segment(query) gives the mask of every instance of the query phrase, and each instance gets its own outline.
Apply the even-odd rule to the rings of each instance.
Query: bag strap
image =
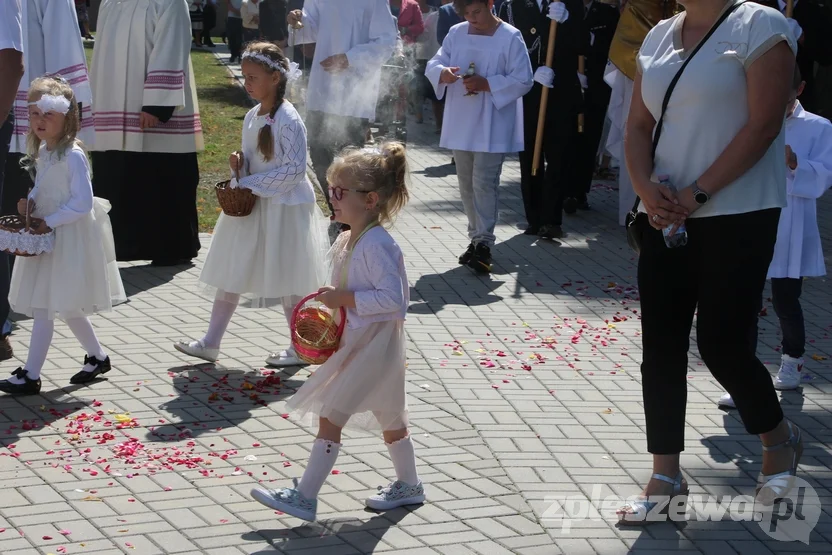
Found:
[[[732,13],[740,6],[745,3],[745,0],[741,0],[726,10],[717,20],[705,36],[703,37],[683,63],[668,86],[662,104],[661,114],[656,124],[653,137],[651,159],[655,159],[655,155],[660,137],[662,132],[663,123],[663,119],[668,106],[671,95],[683,72],[686,67],[696,54],[705,44],[726,19]],[[636,216],[641,199],[637,196],[634,204],[631,210],[632,214]]]

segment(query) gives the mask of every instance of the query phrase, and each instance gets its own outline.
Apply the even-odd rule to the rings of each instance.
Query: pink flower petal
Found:
[[[72,532],[68,530],[61,530],[59,533],[62,535],[67,536],[71,534]]]

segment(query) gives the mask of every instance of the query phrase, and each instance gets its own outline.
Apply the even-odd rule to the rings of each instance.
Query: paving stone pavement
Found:
[[[169,269],[123,264],[122,273],[131,301],[92,320],[115,365],[105,380],[85,388],[67,385],[83,354],[64,324],[58,324],[39,397],[0,400],[0,478],[5,487],[0,499],[0,554],[58,553],[347,555],[357,553],[579,555],[586,553],[829,553],[832,536],[832,420],[831,413],[832,295],[826,279],[807,280],[803,299],[809,339],[807,378],[800,390],[781,394],[785,413],[803,428],[807,442],[800,473],[818,493],[823,511],[808,544],[770,540],[757,522],[701,521],[656,524],[646,529],[619,529],[601,500],[609,494],[622,498],[636,494],[649,475],[638,368],[640,356],[638,296],[634,287],[635,261],[616,222],[617,193],[608,182],[596,184],[591,195],[594,210],[565,219],[569,235],[561,242],[543,242],[521,235],[516,226],[522,219],[518,163],[511,157],[504,168],[494,276],[479,278],[455,263],[466,244],[464,221],[449,154],[437,148],[431,124],[410,126],[411,201],[392,231],[406,254],[413,300],[407,322],[409,371],[407,388],[420,473],[428,489],[429,503],[379,515],[362,509],[365,496],[392,478],[392,465],[379,437],[348,433],[336,469],[321,491],[318,523],[308,525],[250,501],[248,491],[258,483],[280,487],[302,473],[315,432],[284,417],[284,402],[308,377],[307,370],[275,372],[261,369],[266,352],[287,344],[287,331],[281,312],[241,308],[232,321],[218,365],[194,365],[171,348],[172,340],[204,334],[212,303],[199,294],[197,279],[210,237],[193,267]],[[695,354],[691,356],[684,469],[694,495],[752,495],[760,458],[759,441],[745,433],[736,414],[723,412],[713,404],[722,392]],[[760,357],[776,370],[778,334],[772,309],[761,321]],[[587,519],[566,522],[551,500],[568,496],[593,503]],[[19,358],[25,355],[32,321],[21,319],[12,340]],[[818,209],[828,253],[832,233],[831,200],[825,199]]]

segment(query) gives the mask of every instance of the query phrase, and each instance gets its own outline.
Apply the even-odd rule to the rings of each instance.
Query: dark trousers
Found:
[[[242,53],[243,35],[242,19],[238,17],[228,17],[226,23],[226,33],[231,59],[238,59]]]
[[[643,361],[641,366],[648,449],[651,454],[677,454],[684,450],[685,420],[690,332],[694,315],[697,315],[697,343],[702,360],[723,388],[732,396],[748,433],[756,435],[773,430],[784,417],[768,371],[756,356],[748,338],[756,327],[760,302],[776,239],[780,210],[772,209],[737,215],[689,219],[686,224],[688,235],[688,246],[671,249],[666,247],[661,232],[646,225],[642,231],[642,248],[638,264],[638,277],[642,314]]]
[[[260,34],[259,29],[255,29],[243,28],[243,46],[247,45],[250,42],[258,40],[260,38]]]
[[[521,189],[527,221],[530,228],[538,228],[544,225],[562,225],[563,201],[567,196],[574,196],[570,165],[573,161],[577,130],[577,112],[567,107],[555,106],[551,94],[549,99],[550,107],[545,127],[540,169],[536,176],[532,176],[533,158],[540,100],[539,92],[541,87],[536,84],[534,89],[523,98],[524,110],[524,134],[525,150],[519,153],[521,176]]]
[[[771,278],[772,303],[780,324],[782,335],[782,353],[794,358],[801,358],[805,352],[805,324],[800,299],[802,292],[803,279],[791,278]],[[758,341],[756,326],[752,338],[752,343],[755,353]],[[762,298],[759,306],[762,308]]]
[[[211,4],[206,4],[203,10],[204,15],[202,37],[204,43],[209,45],[213,43],[211,39],[211,32],[216,27],[217,19],[217,14],[216,7]]]
[[[12,257],[4,252],[0,252],[0,327],[2,327],[8,319],[10,312],[10,307],[8,299],[10,287],[10,261]],[[11,139],[14,127],[14,121],[13,114],[9,114],[9,116],[0,128],[0,198],[2,198],[2,194],[5,172],[6,159],[9,152]]]
[[[598,148],[603,132],[604,124],[610,96],[606,94],[606,103],[602,100],[593,102],[592,99],[587,99],[584,110],[584,123],[583,132],[578,135],[575,169],[575,186],[580,199],[584,200],[586,195],[590,190],[597,161]]]
[[[360,118],[335,115],[317,111],[308,111],[306,122],[310,156],[316,176],[331,210],[332,208],[329,199],[327,172],[335,157],[341,150],[347,147],[362,148],[366,139],[366,121]]]

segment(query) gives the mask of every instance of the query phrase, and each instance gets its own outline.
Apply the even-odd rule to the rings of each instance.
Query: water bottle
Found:
[[[675,248],[685,246],[688,241],[688,237],[684,223],[674,231],[676,232],[670,234],[674,224],[672,224],[662,230],[665,243],[668,248]],[[660,175],[658,178],[660,183],[675,191],[674,187],[670,181],[669,176],[665,175]]]

